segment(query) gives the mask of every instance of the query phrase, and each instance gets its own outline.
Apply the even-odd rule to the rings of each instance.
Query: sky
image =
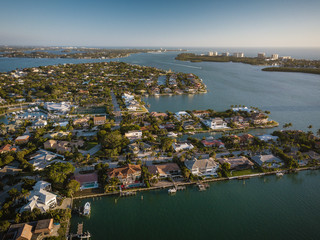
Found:
[[[215,0],[118,0],[114,1],[106,0],[51,0],[0,0],[0,45],[47,46],[89,46],[112,47],[247,47],[320,47],[320,0],[315,0]]]

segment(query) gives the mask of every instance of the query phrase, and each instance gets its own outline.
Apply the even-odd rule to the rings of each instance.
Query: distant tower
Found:
[[[264,59],[265,57],[265,53],[258,53],[257,57],[261,59]]]
[[[277,54],[272,54],[271,57],[272,60],[277,60],[279,57],[279,55]]]

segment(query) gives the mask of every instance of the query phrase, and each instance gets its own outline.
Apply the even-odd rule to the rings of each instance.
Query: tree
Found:
[[[47,177],[54,183],[59,183],[61,184],[69,177],[67,176],[75,171],[74,165],[73,167],[72,164],[68,163],[63,163],[59,162],[51,165],[48,167],[47,168]]]
[[[7,231],[8,227],[9,229],[10,223],[10,222],[6,220],[4,221],[0,221],[0,232],[4,232]]]
[[[80,183],[79,182],[75,180],[72,180],[68,183],[67,188],[68,192],[68,196],[71,196],[75,193],[73,192],[79,191],[80,187]]]
[[[309,125],[308,128],[311,129],[314,127],[311,125]]]

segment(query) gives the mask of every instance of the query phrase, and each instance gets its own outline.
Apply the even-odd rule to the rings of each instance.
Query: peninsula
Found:
[[[193,53],[181,53],[174,59],[182,61],[201,62],[203,61],[208,62],[232,62],[263,66],[272,66],[261,69],[264,71],[268,71],[291,72],[295,72],[316,74],[320,74],[320,60],[316,60],[294,59],[287,56],[283,57],[279,57],[278,54],[273,54],[270,58],[266,57],[264,53],[260,53],[255,57],[245,57],[243,53],[234,53],[233,55],[229,55],[229,53],[215,54],[211,54],[212,52],[207,55],[197,55]]]
[[[101,59],[120,58],[129,56],[130,54],[141,53],[158,53],[170,51],[183,51],[181,50],[153,49],[116,49],[98,48],[76,47],[0,47],[0,57],[15,58],[56,58],[89,59]]]

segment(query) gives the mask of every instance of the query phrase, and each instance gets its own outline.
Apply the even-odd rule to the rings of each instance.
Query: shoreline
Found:
[[[257,173],[253,174],[230,177],[213,178],[211,179],[201,180],[201,182],[206,183],[223,181],[236,180],[242,180],[247,179],[264,176],[275,175],[278,173],[283,173],[288,174],[297,173],[301,171],[312,170],[319,170],[320,166],[314,166],[310,167],[304,167],[300,168],[292,169],[292,171],[288,170],[289,169],[278,171],[274,171],[262,173]],[[106,196],[119,195],[121,191],[115,191],[117,192],[105,193],[90,194],[83,196],[73,197],[72,200],[72,206],[74,200]],[[165,189],[173,187],[173,182],[172,184],[164,186],[145,188],[141,188],[129,190],[125,190],[122,192],[140,192]],[[197,181],[194,182],[175,182],[176,187],[177,186],[184,186],[193,185],[197,184]]]

